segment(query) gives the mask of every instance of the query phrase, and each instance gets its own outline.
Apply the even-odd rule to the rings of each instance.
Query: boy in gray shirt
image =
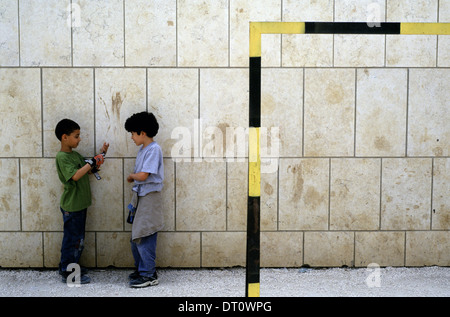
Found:
[[[135,182],[132,191],[133,196],[129,206],[130,214],[127,221],[132,224],[131,250],[134,258],[136,269],[129,277],[130,281],[130,286],[137,288],[150,286],[158,284],[157,276],[155,267],[157,232],[163,229],[163,204],[161,191],[163,187],[164,171],[162,151],[160,147],[152,138],[158,133],[159,126],[155,117],[152,113],[142,112],[133,115],[126,120],[125,129],[132,134],[132,138],[136,145],[141,147],[137,155],[133,173],[128,175],[127,180],[130,183]]]

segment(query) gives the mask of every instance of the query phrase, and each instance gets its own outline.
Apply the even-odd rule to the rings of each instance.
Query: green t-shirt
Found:
[[[91,194],[89,176],[87,174],[77,181],[73,181],[72,177],[76,172],[76,171],[86,164],[83,157],[78,153],[74,151],[70,152],[71,153],[59,151],[56,156],[56,165],[59,178],[64,186],[64,190],[60,202],[62,209],[70,212],[83,210],[91,205]]]

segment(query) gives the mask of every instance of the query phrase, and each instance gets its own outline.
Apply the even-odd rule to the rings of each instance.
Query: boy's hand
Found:
[[[100,150],[100,153],[104,153],[106,154],[109,147],[109,143],[107,143],[105,142]]]
[[[94,160],[96,164],[94,164],[98,167],[104,163],[104,156],[101,154],[99,154],[95,156],[94,155],[93,160]]]
[[[104,160],[104,156],[101,154],[99,154],[90,159],[85,160],[85,162],[89,164],[91,167],[91,168],[95,166],[99,167],[99,166],[103,164]]]
[[[130,174],[127,178],[127,182],[132,183],[134,180],[131,176]]]

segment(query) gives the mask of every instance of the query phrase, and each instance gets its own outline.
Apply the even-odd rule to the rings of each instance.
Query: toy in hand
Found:
[[[99,174],[97,173],[101,170],[99,168],[104,162],[104,158],[106,154],[105,152],[102,153],[97,155],[90,159],[86,159],[85,162],[89,164],[91,167],[91,171],[95,176],[97,180],[100,180],[101,178]]]

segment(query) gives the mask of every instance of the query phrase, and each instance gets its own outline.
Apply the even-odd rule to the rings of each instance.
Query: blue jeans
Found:
[[[64,226],[64,232],[61,249],[61,258],[59,266],[60,271],[67,271],[67,266],[71,263],[78,263],[82,252],[84,248],[85,228],[87,209],[75,212],[68,212],[60,208],[63,216]]]
[[[131,241],[131,249],[134,259],[137,270],[141,276],[152,277],[156,271],[156,267],[155,263],[156,255],[157,233],[152,234],[152,235],[138,239],[136,242]]]

